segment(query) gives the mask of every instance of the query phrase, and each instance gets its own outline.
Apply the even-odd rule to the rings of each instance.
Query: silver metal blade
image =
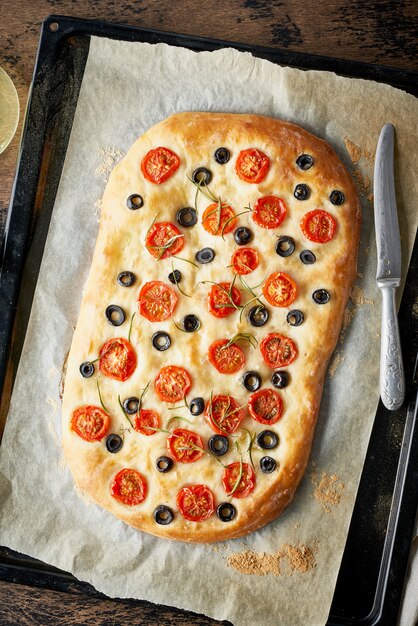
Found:
[[[374,175],[374,206],[377,252],[377,280],[400,281],[401,275],[401,252],[400,237],[395,193],[394,174],[394,128],[392,124],[386,124],[381,130],[376,152]]]

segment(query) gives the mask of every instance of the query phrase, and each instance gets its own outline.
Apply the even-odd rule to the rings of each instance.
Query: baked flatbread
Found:
[[[303,475],[309,456],[327,363],[336,344],[348,295],[355,279],[361,209],[352,180],[330,145],[292,124],[256,115],[179,113],[154,126],[133,144],[125,158],[112,171],[103,199],[99,233],[68,361],[63,402],[63,448],[77,486],[104,508],[137,529],[171,539],[196,542],[220,541],[249,533],[276,518],[290,502]]]

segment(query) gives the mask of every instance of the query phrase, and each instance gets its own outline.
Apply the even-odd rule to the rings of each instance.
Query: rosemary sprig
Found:
[[[199,268],[198,264],[197,264],[192,261],[188,259],[183,258],[176,255],[170,255],[174,258],[178,260],[186,262],[192,265],[196,268],[199,269]]]
[[[228,495],[228,496],[232,496],[238,488],[242,478],[243,472],[243,462],[242,457],[241,455],[240,464],[239,473],[236,481],[232,490]]]
[[[169,250],[169,249],[176,240],[182,237],[184,237],[184,234],[178,234],[180,235],[175,235],[171,237],[166,241],[164,245],[158,246],[146,246],[148,250],[159,250],[160,252],[157,261],[160,261],[165,253],[165,252]]]
[[[109,415],[111,414],[104,404],[103,401],[99,385],[99,381],[97,378],[96,382],[99,396],[100,403],[104,411]]]
[[[135,429],[134,426],[125,410],[121,401],[120,395],[118,395],[118,402],[124,416],[128,421],[133,429]]]
[[[130,342],[131,333],[132,329],[133,320],[136,314],[136,312],[134,312],[131,317],[130,325],[128,335],[128,342]]]
[[[180,409],[182,408],[186,408],[190,410],[189,404],[188,403],[186,395],[184,398],[184,405],[181,405],[173,407],[167,407],[167,409],[171,411],[172,410]]]
[[[142,406],[142,402],[143,398],[147,392],[150,386],[151,382],[150,380],[145,387],[143,389],[140,395],[138,405],[138,410],[137,412],[138,414]]]
[[[223,224],[221,232],[222,239],[225,240],[224,236],[224,232],[226,227],[228,224],[229,223],[234,220],[238,217],[251,211],[253,210],[250,207],[249,209],[245,208],[247,209],[231,217]]]
[[[166,425],[167,430],[173,422],[178,420],[183,421],[191,425],[193,425],[193,423],[189,420],[181,416],[179,416],[175,415],[177,416],[172,416],[168,421]]]
[[[258,342],[256,338],[252,334],[248,333],[236,333],[228,342],[228,343],[221,347],[221,350],[228,348],[229,346],[237,341],[241,340],[248,341],[253,348],[257,348]]]
[[[219,200],[218,199],[213,193],[210,189],[208,185],[202,185],[202,183],[201,182],[197,183],[189,176],[187,174],[187,177],[193,185],[195,185],[197,190],[197,194],[202,193],[205,197],[213,202],[217,202]]]
[[[246,432],[249,437],[249,443],[247,448],[247,452],[249,455],[250,462],[252,467],[255,472],[255,468],[252,456],[252,450],[254,442],[256,437],[256,433],[251,434],[250,431],[245,428],[241,429]]]
[[[174,262],[172,260],[171,266],[172,264],[172,272],[175,283],[180,293],[185,296],[190,298],[191,296],[183,291],[179,284],[179,283],[177,279],[175,270],[174,266]]]

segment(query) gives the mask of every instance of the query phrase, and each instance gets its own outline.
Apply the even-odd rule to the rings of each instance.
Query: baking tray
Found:
[[[16,373],[53,206],[63,164],[92,35],[130,41],[161,42],[198,51],[232,47],[279,64],[304,69],[329,70],[348,77],[369,79],[387,83],[418,96],[418,73],[399,69],[331,58],[100,22],[53,15],[44,21],[29,100],[5,235],[0,246],[0,384],[0,434],[5,421],[13,382]],[[414,366],[418,347],[417,317],[412,307],[418,300],[418,287],[415,279],[418,269],[418,244],[416,240],[399,314],[407,383],[405,404],[398,412],[389,412],[379,403],[327,626],[346,626],[360,624],[366,626],[393,626],[397,619],[418,501],[418,433],[415,404],[417,380],[413,381]],[[76,592],[91,596],[101,596],[89,585],[78,581],[71,575],[7,548],[0,548],[0,579],[65,592]],[[173,609],[193,621],[197,615]],[[131,600],[132,605],[144,606],[150,603]]]

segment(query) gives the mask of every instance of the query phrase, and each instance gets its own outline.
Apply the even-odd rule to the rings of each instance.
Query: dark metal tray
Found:
[[[0,434],[5,421],[13,382],[19,361],[50,218],[59,181],[92,35],[132,41],[163,42],[196,50],[213,50],[229,46],[279,64],[306,69],[331,70],[345,76],[386,82],[418,97],[418,73],[349,61],[168,33],[94,21],[57,16],[50,16],[43,25],[6,230],[0,250],[0,391]],[[379,404],[327,626],[367,625],[394,626],[398,613],[418,500],[418,433],[415,402],[417,381],[413,382],[414,363],[418,349],[417,318],[412,308],[417,299],[418,243],[416,239],[399,315],[407,382],[405,406],[397,412],[390,412]],[[92,587],[50,566],[5,548],[0,548],[0,579],[51,589],[100,596]]]

